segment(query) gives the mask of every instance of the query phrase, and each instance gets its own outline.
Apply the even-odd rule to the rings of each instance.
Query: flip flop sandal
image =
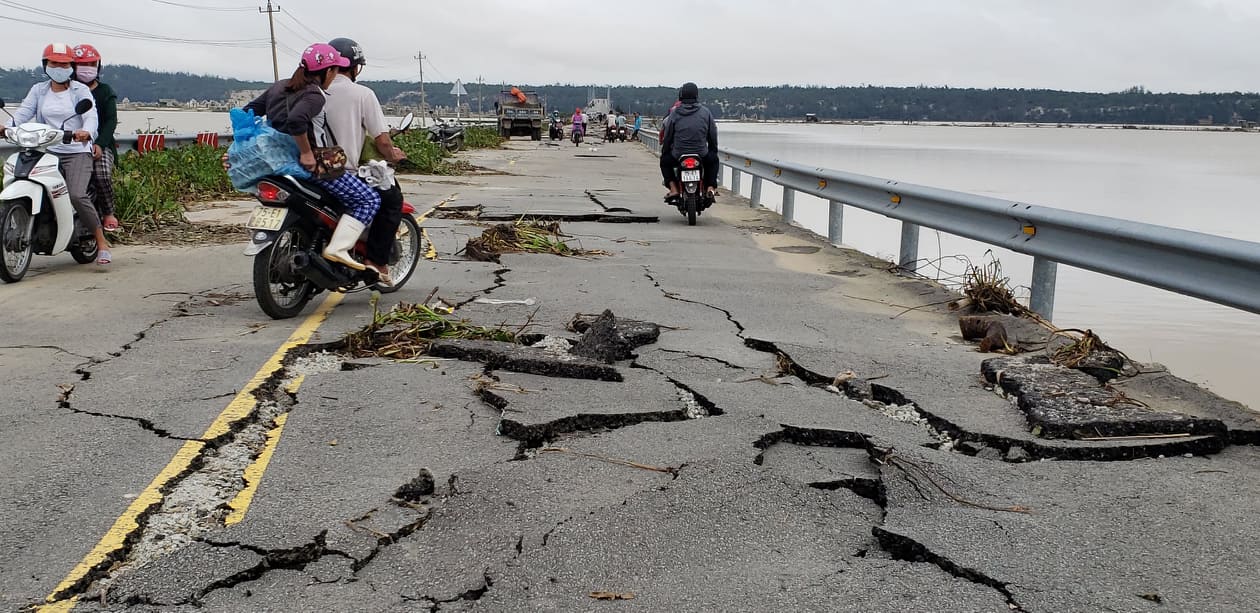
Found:
[[[109,265],[112,261],[111,253],[107,250],[100,250],[96,262],[99,265]]]

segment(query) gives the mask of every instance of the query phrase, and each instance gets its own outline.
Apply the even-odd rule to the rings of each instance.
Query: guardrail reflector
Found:
[[[902,200],[901,196],[896,194],[892,194],[894,195],[891,195],[891,203],[896,204],[900,204]]]
[[[775,168],[774,170],[774,174],[776,177],[781,176],[782,170],[778,168]]]
[[[1022,228],[1023,233],[1030,236],[1035,236],[1036,232],[1035,226],[1031,225],[1024,225]]]
[[[823,179],[819,179],[818,182],[818,188],[821,189],[825,189],[828,185],[828,184],[827,180]]]
[[[745,159],[744,163],[745,167],[751,167],[752,163],[753,162],[749,159]]]

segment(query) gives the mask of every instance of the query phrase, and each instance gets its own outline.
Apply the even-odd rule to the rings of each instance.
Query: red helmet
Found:
[[[75,61],[71,46],[62,43],[53,43],[46,46],[43,52],[42,58],[45,62],[50,61],[55,62],[72,63]]]
[[[98,63],[102,60],[99,53],[93,46],[86,44],[75,45],[72,51],[75,63],[85,64]]]

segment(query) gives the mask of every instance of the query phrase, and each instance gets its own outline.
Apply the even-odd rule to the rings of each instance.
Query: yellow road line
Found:
[[[225,525],[234,525],[243,520],[278,444],[288,417],[288,412],[275,417],[275,425],[268,433],[262,450],[258,456],[245,470],[243,475],[246,485],[228,505],[232,510],[224,521]],[[285,389],[290,393],[296,393],[304,380],[305,376],[298,376]],[[440,208],[440,204],[416,217],[418,223],[422,223],[430,214]]]
[[[424,257],[429,260],[436,260],[438,256],[437,251],[426,229],[422,228],[421,229],[422,236],[428,245]]]
[[[273,455],[281,436],[289,414],[287,412],[277,416],[274,421],[275,425],[268,433],[263,449],[255,461],[246,468],[243,475],[246,485],[228,505],[232,510],[223,523],[228,526],[233,525],[242,521]]]
[[[331,293],[311,316],[307,317],[288,339],[264,364],[211,424],[199,440],[187,441],[140,495],[135,499],[90,552],[78,563],[45,600],[45,605],[36,609],[41,613],[55,613],[72,609],[78,598],[57,601],[56,595],[73,586],[99,566],[108,563],[110,556],[123,549],[127,536],[138,528],[138,518],[150,507],[160,504],[163,500],[162,489],[171,481],[188,470],[205,445],[202,441],[213,439],[228,432],[232,424],[248,415],[255,408],[256,400],[253,394],[273,373],[281,369],[284,356],[293,347],[306,343],[345,295],[340,293]]]

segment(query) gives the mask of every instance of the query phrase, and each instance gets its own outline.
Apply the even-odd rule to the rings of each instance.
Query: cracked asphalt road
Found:
[[[266,320],[249,295],[249,262],[238,246],[123,249],[107,273],[52,258],[19,285],[0,286],[0,364],[7,372],[0,434],[0,553],[0,610],[23,610],[50,595],[180,450],[191,444],[196,459],[170,485],[191,484],[164,502],[183,509],[203,528],[141,516],[104,563],[58,596],[76,598],[76,610],[344,611],[799,610],[836,611],[1249,611],[1260,594],[1259,529],[1251,503],[1260,492],[1251,418],[1231,414],[1229,435],[1169,441],[1041,440],[1031,434],[1022,414],[981,377],[983,356],[957,338],[956,317],[942,310],[898,307],[942,302],[940,288],[887,274],[882,262],[836,248],[728,197],[691,227],[659,201],[655,159],[631,143],[602,147],[598,156],[517,140],[503,150],[471,153],[472,162],[493,171],[452,182],[405,178],[404,188],[421,212],[442,202],[501,218],[542,211],[604,221],[563,223],[573,246],[608,251],[606,258],[504,255],[501,264],[465,261],[455,254],[484,228],[474,220],[434,216],[424,223],[440,259],[423,263],[406,288],[381,302],[420,301],[432,290],[474,324],[525,326],[530,333],[577,339],[565,326],[577,315],[603,312],[662,325],[660,339],[634,349],[636,357],[589,371],[619,373],[612,381],[516,372],[490,348],[448,350],[451,358],[402,363],[360,360],[344,371],[336,354],[307,354],[295,393],[296,353],[257,393],[287,411],[282,425],[251,412],[211,439],[202,435],[301,323]],[[247,481],[213,462],[262,441],[258,425],[279,441],[240,521],[225,522],[225,506],[197,507],[198,499],[230,499]],[[332,343],[369,321],[368,295],[359,293],[340,302],[309,342]],[[137,539],[166,544],[164,556],[135,560]],[[600,591],[634,598],[598,601]]]

